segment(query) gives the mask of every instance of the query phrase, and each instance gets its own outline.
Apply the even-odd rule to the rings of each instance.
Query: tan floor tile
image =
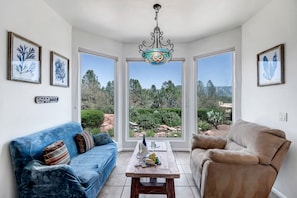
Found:
[[[177,164],[177,166],[179,170],[180,174],[184,173],[183,169],[181,165],[182,164]]]
[[[132,181],[131,177],[126,177],[125,187],[126,186],[131,186]]]
[[[121,186],[123,187],[125,185],[126,177],[124,174],[120,173],[112,173],[109,177],[105,185],[106,186]]]
[[[178,164],[189,164],[190,162],[190,153],[188,152],[175,152],[175,157]]]
[[[183,168],[183,173],[191,173],[190,165],[188,164],[181,164],[182,170]]]
[[[191,189],[195,198],[201,198],[200,194],[197,188],[198,187],[191,187]]]
[[[188,173],[184,174],[186,175],[189,185],[190,186],[195,186],[195,183],[193,178],[192,173]]]
[[[122,191],[123,191],[123,187],[118,187],[108,186],[104,186],[100,192],[100,194],[96,197],[99,198],[117,198],[121,197]]]
[[[129,198],[131,193],[129,192],[131,192],[131,188],[127,186],[126,185],[123,189],[123,191],[121,197],[122,198]]]
[[[191,187],[175,187],[176,197],[179,198],[196,198],[193,193]]]
[[[174,182],[175,186],[189,186],[189,184],[187,178],[185,174],[180,174],[180,178],[176,179],[174,179]]]
[[[124,152],[119,152],[118,154],[118,158],[123,158],[130,159],[131,155],[132,157],[133,152],[127,151],[122,151]]]

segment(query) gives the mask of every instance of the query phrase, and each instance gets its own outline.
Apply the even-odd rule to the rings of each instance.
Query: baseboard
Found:
[[[275,188],[272,188],[272,192],[280,198],[288,198],[284,195],[279,191]]]

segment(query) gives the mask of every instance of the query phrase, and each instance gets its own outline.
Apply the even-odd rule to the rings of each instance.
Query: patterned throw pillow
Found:
[[[95,145],[98,146],[110,143],[114,142],[113,141],[110,137],[109,133],[99,133],[101,134],[96,134],[93,136],[94,138]]]
[[[69,164],[70,162],[70,156],[67,148],[63,141],[64,140],[60,140],[46,147],[43,151],[44,160],[47,165],[65,164]]]
[[[94,140],[92,134],[88,131],[84,131],[80,133],[75,136],[76,143],[79,151],[79,153],[84,153],[89,150],[93,148],[95,146],[94,144]]]

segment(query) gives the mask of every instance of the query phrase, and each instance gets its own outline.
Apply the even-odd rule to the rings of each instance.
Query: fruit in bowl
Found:
[[[160,164],[159,160],[155,153],[151,153],[150,155],[149,153],[148,162],[150,164]]]

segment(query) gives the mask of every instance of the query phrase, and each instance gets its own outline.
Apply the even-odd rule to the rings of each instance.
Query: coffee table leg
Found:
[[[166,184],[167,198],[175,198],[175,192],[174,183],[174,179],[166,179]]]
[[[132,177],[131,191],[130,198],[138,198],[139,196],[138,187],[139,189],[140,183],[140,178],[134,178]]]

